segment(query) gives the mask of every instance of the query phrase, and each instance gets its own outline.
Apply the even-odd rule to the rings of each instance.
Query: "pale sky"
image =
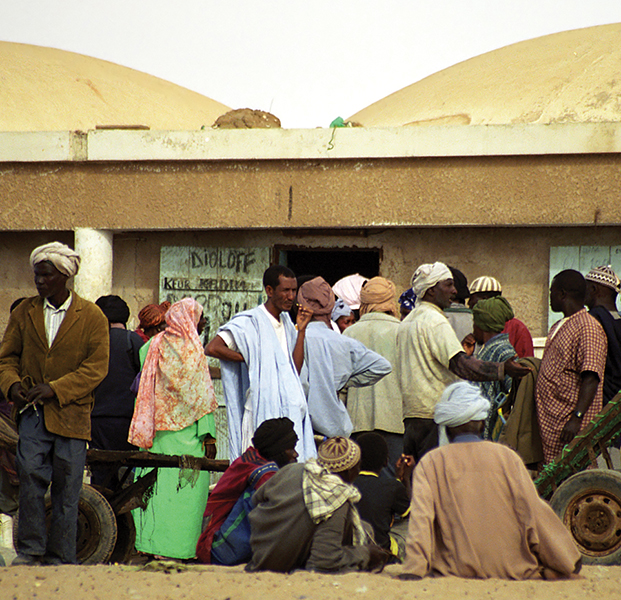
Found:
[[[621,21],[621,0],[611,0],[357,0],[71,0],[0,0],[0,39],[59,48],[100,58],[155,75],[210,97],[234,108],[253,108],[273,112],[286,128],[327,127],[336,116],[348,117],[372,103],[439,70],[472,57],[515,42],[565,30]]]

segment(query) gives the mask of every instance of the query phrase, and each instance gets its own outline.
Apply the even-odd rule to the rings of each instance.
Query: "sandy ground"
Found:
[[[411,600],[415,598],[439,600],[460,598],[475,599],[513,600],[520,598],[531,600],[584,600],[591,597],[600,600],[616,599],[620,597],[621,581],[621,567],[584,567],[582,577],[576,580],[555,582],[536,581],[468,580],[453,578],[426,579],[418,582],[399,581],[393,577],[400,569],[396,566],[389,567],[381,574],[354,573],[342,575],[323,575],[306,572],[298,572],[288,575],[270,573],[246,574],[241,567],[228,568],[223,567],[183,565],[178,568],[170,563],[151,563],[143,567],[121,566],[8,567],[0,569],[0,599],[5,600],[59,599],[66,600],[162,600],[166,599],[185,600],[318,600]]]

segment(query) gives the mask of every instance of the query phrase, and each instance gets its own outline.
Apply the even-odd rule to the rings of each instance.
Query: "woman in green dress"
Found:
[[[199,336],[205,324],[202,307],[193,299],[187,298],[172,305],[166,315],[166,329],[151,340],[144,364],[129,436],[130,442],[151,452],[172,455],[187,455],[199,457],[205,455],[205,441],[213,439],[215,432],[213,413],[217,405],[206,358]],[[210,479],[208,472],[201,471],[186,478],[180,470],[160,467],[152,495],[145,510],[137,509],[132,512],[137,530],[136,549],[152,555],[188,560],[195,556],[196,544],[201,532],[202,518],[207,499]]]

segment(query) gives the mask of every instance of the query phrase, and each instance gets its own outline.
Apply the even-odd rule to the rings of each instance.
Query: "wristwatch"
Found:
[[[584,417],[584,412],[577,410],[576,410],[572,413],[576,418],[581,419]]]

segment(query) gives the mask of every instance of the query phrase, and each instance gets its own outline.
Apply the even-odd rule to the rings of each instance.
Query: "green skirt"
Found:
[[[184,472],[175,468],[159,468],[152,495],[145,510],[136,509],[132,512],[136,528],[136,549],[145,553],[180,559],[195,558],[197,541],[201,533],[203,515],[206,505],[210,481],[210,473],[202,470],[198,474],[191,471]],[[209,413],[191,425],[179,431],[157,431],[150,452],[171,455],[189,455],[199,457],[204,456],[202,441],[208,433],[215,437],[215,425],[213,413]],[[152,469],[137,469],[136,474],[137,478],[147,473]]]

